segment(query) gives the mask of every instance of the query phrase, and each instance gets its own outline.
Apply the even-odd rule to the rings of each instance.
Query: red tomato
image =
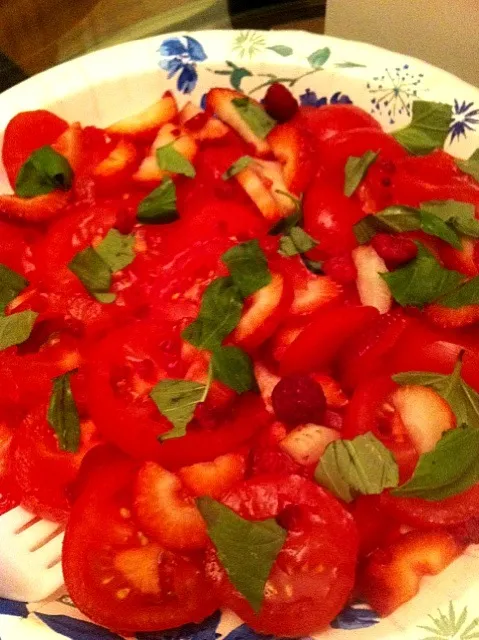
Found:
[[[320,244],[306,254],[312,259],[321,259],[349,252],[358,245],[351,227],[363,217],[364,213],[355,201],[345,196],[340,189],[330,186],[325,180],[314,180],[311,187],[306,192],[303,203],[304,219],[304,229]]]
[[[232,407],[228,407],[226,416],[218,418],[212,428],[200,428],[198,423],[191,425],[187,435],[160,443],[157,437],[171,429],[171,424],[161,415],[149,394],[154,385],[163,378],[184,378],[186,365],[181,359],[181,343],[178,329],[168,324],[149,321],[129,325],[112,333],[95,347],[94,357],[89,368],[89,405],[92,418],[105,439],[114,443],[132,456],[143,459],[154,459],[167,468],[174,468],[213,459],[236,448],[251,438],[255,432],[269,422],[269,417],[263,407],[261,399],[251,394],[244,395]]]
[[[146,542],[132,516],[131,492],[136,472],[136,464],[114,450],[102,447],[88,462],[88,472],[84,474],[82,490],[73,508],[66,530],[62,556],[64,576],[69,594],[77,606],[96,623],[123,632],[156,631],[202,620],[216,609],[218,604],[207,585],[204,574],[202,556],[199,552],[187,554],[164,550],[154,542]]]
[[[357,552],[357,532],[352,518],[337,500],[314,483],[298,476],[268,475],[243,482],[233,489],[221,501],[245,519],[254,520],[277,518],[288,533],[286,540],[271,570],[261,610],[256,615],[246,599],[234,588],[220,562],[212,546],[207,561],[207,573],[223,606],[231,609],[258,632],[280,636],[304,636],[320,630],[328,624],[342,608],[350,594],[354,583]]]
[[[45,145],[51,145],[68,127],[68,123],[51,112],[44,110],[20,112],[11,119],[5,130],[4,135],[2,153],[2,160],[10,183],[13,189],[20,168],[33,151]]]
[[[361,557],[365,557],[387,541],[390,541],[399,535],[400,531],[400,524],[391,517],[385,517],[385,510],[380,501],[381,499],[379,495],[364,495],[357,498],[351,506],[350,511],[355,521],[358,528],[360,542],[359,545],[359,552]]]
[[[67,452],[60,449],[58,441],[51,426],[46,422],[47,406],[43,403],[29,414],[15,432],[12,443],[11,471],[20,491],[22,505],[40,517],[62,522],[66,521],[70,508],[69,489],[76,477],[84,455],[93,444],[94,426],[86,421],[82,425],[82,441],[78,453]]]
[[[280,361],[280,372],[282,376],[321,370],[330,365],[348,339],[365,328],[377,318],[379,314],[375,308],[371,307],[350,306],[344,307],[328,308],[317,313],[311,322],[296,338],[287,348]]]
[[[360,128],[376,129],[381,130],[381,125],[373,117],[363,110],[353,105],[338,105],[327,105],[319,108],[306,106],[301,107],[295,118],[300,124],[304,126],[312,133],[317,144],[320,145],[325,141],[341,133]]]

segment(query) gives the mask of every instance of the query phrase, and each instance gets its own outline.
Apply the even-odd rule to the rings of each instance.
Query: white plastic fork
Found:
[[[23,508],[19,506],[0,516],[0,597],[26,602],[38,602],[46,598],[59,589],[64,584],[61,563],[61,556],[63,537],[63,527],[58,523],[39,518]]]

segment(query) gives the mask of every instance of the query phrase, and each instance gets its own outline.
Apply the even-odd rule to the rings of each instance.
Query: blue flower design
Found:
[[[216,640],[221,634],[217,633],[217,628],[221,618],[221,612],[217,611],[200,623],[191,623],[175,629],[167,630],[156,632],[142,632],[136,634],[137,640]]]
[[[208,59],[201,44],[195,39],[189,36],[185,36],[182,38],[170,38],[164,41],[158,50],[163,58],[159,63],[160,67],[167,72],[169,80],[179,72],[177,79],[177,86],[178,90],[184,93],[191,93],[194,89],[198,81],[197,67],[196,63]]]
[[[246,624],[242,624],[237,627],[227,634],[223,640],[287,640],[289,639],[277,637],[272,635],[267,635],[258,633],[253,630]],[[305,637],[307,638],[296,639],[299,640],[311,640],[313,639]]]
[[[89,622],[73,618],[63,615],[53,615],[38,613],[34,614],[45,624],[54,631],[73,640],[122,640],[122,637],[104,628]]]
[[[0,598],[0,615],[9,615],[21,617],[28,617],[28,610],[26,604],[23,602],[19,602],[2,598]]]
[[[476,129],[475,125],[479,124],[479,108],[474,108],[475,106],[474,102],[468,102],[464,101],[460,102],[454,99],[453,121],[449,128],[449,132],[451,136],[451,144],[456,139],[460,139],[462,135],[465,139],[468,131],[475,131]]]
[[[352,630],[370,627],[380,622],[379,615],[374,611],[368,608],[353,606],[347,606],[331,623],[330,627],[337,629]]]
[[[307,88],[304,94],[300,95],[300,104],[303,106],[312,106],[319,107],[324,106],[328,104],[352,104],[352,100],[345,94],[341,92],[337,92],[332,95],[329,99],[325,96],[318,99],[316,92],[312,91],[308,88]]]

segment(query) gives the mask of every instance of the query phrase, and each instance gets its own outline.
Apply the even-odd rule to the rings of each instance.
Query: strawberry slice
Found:
[[[337,409],[345,407],[349,401],[346,395],[337,381],[329,375],[321,373],[313,373],[312,376],[314,380],[320,384],[326,399],[326,404],[329,409]]]
[[[388,272],[385,262],[377,253],[372,246],[360,246],[352,251],[352,256],[357,272],[357,278],[356,283],[361,303],[366,306],[376,307],[380,314],[385,314],[390,310],[393,300],[388,285],[383,279],[380,274]]]
[[[218,499],[235,484],[244,478],[245,470],[245,457],[237,453],[230,453],[219,457],[214,460],[209,462],[199,463],[179,469],[178,473],[185,487],[195,496],[209,496],[213,498]]]
[[[224,137],[229,131],[227,126],[217,118],[212,117],[191,102],[188,102],[183,108],[179,115],[179,122],[192,136],[196,141],[217,140]]]
[[[221,409],[226,407],[237,397],[234,391],[219,381],[214,380],[210,385],[207,397],[204,404],[207,409]],[[209,376],[209,363],[212,355],[200,351],[192,347],[197,353],[189,367],[185,375],[185,379],[194,381],[206,384]]]
[[[201,549],[206,545],[207,541],[206,527],[201,515],[195,505],[192,496],[186,491],[177,475],[166,470],[154,462],[146,462],[140,469],[136,478],[134,506],[139,523],[145,533],[156,541],[167,548],[176,549]]]
[[[425,309],[425,315],[433,324],[442,328],[456,328],[468,326],[479,322],[479,305],[476,304],[466,305],[457,309],[445,307],[439,304],[430,304]]]
[[[107,132],[114,135],[129,136],[146,141],[151,141],[160,127],[164,124],[172,120],[177,116],[178,110],[175,98],[171,92],[167,91],[160,99],[141,112],[125,118],[111,125],[107,128]]]
[[[296,462],[302,466],[308,466],[317,463],[330,443],[340,438],[338,431],[327,427],[313,424],[307,424],[298,426],[288,433],[286,437],[279,444],[280,449],[286,453]]]
[[[294,296],[290,311],[294,315],[309,315],[330,302],[339,298],[343,290],[341,286],[328,276],[323,276],[314,274],[306,268],[300,259],[296,260],[291,259],[288,265],[288,275],[291,279]]]
[[[261,362],[255,361],[254,364],[254,375],[260,391],[261,396],[264,402],[266,408],[269,413],[274,414],[272,402],[272,391],[280,380],[280,377],[274,373],[267,365]]]
[[[450,245],[445,243],[440,247],[439,252],[441,261],[446,268],[458,271],[468,276],[473,277],[479,274],[477,254],[479,243],[475,240],[464,237],[460,239],[462,247],[459,251]]]
[[[387,616],[418,593],[422,578],[427,575],[435,575],[441,572],[456,558],[462,553],[463,547],[455,539],[452,534],[442,530],[433,530],[425,532],[413,531],[405,534],[389,545],[373,552],[369,557],[360,577],[360,587],[361,593],[370,606],[382,616]]]
[[[267,139],[275,157],[282,165],[285,184],[288,190],[296,195],[302,194],[310,183],[313,173],[312,150],[307,134],[294,123],[291,122],[277,125],[269,134]]]
[[[158,544],[150,543],[145,546],[122,550],[114,556],[113,563],[114,569],[120,573],[127,583],[140,593],[149,595],[160,596],[161,590],[159,576],[159,562],[164,551]]]
[[[254,147],[257,155],[264,156],[270,152],[270,148],[268,142],[256,135],[241,116],[232,102],[235,99],[245,100],[245,95],[235,90],[224,88],[213,88],[208,93],[206,98],[207,108],[218,116],[222,121],[233,129],[248,143]],[[247,98],[259,108],[262,109],[262,105],[251,98]]]
[[[309,316],[297,316],[287,323],[280,326],[274,334],[271,340],[271,346],[273,358],[279,363],[287,349],[303,330],[310,319]]]
[[[249,305],[243,314],[232,336],[232,340],[241,347],[247,350],[255,349],[271,336],[290,308],[291,300],[291,291],[284,277],[278,273],[273,273],[271,282],[246,300]]]
[[[421,454],[432,451],[444,432],[455,427],[456,422],[455,417],[448,403],[431,388],[417,385],[408,385],[397,388],[390,398],[390,404],[396,413],[394,417],[400,419],[401,425],[407,432],[417,452]]]
[[[137,152],[135,147],[132,143],[125,140],[120,140],[107,157],[103,160],[94,168],[93,173],[95,184],[99,192],[104,193],[110,193],[116,190],[125,183],[132,173],[137,160]]]
[[[80,123],[76,122],[68,127],[51,146],[56,151],[67,159],[74,172],[78,170],[82,162],[84,142],[84,133]]]
[[[22,198],[12,195],[6,195],[0,196],[0,215],[11,219],[30,222],[43,222],[51,219],[60,214],[68,202],[70,195],[68,192],[60,191],[53,191],[53,192],[31,198]]]

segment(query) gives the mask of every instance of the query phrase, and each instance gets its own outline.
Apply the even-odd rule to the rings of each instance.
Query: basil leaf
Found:
[[[159,168],[165,171],[186,176],[190,178],[194,178],[196,174],[193,164],[173,147],[176,141],[170,143],[161,147],[156,150],[156,157]]]
[[[456,416],[457,424],[467,424],[475,428],[479,429],[479,394],[464,381],[461,376],[462,360],[462,354],[461,354],[452,374],[448,375],[426,372],[406,372],[397,374],[391,377],[397,384],[404,385],[417,385],[429,387],[438,393],[449,405]]]
[[[38,313],[28,310],[0,317],[0,350],[4,350],[12,346],[20,344],[26,341],[30,335]]]
[[[394,490],[392,494],[399,497],[417,497],[432,501],[439,501],[463,492],[479,482],[479,429],[463,426],[445,432],[433,451],[421,455],[413,475],[408,482]]]
[[[95,297],[101,302],[108,301],[100,295],[108,293],[111,283],[111,271],[108,265],[98,253],[92,247],[88,247],[75,255],[68,265],[68,268],[78,277],[89,293]],[[108,299],[109,303],[115,299],[112,300]]]
[[[432,235],[441,239],[457,249],[462,250],[462,245],[456,232],[445,222],[442,219],[430,212],[421,210],[419,213],[420,227],[426,234]]]
[[[316,246],[317,242],[299,226],[296,226],[291,228],[288,235],[283,235],[280,241],[280,247],[278,252],[285,257],[289,257],[307,252]]]
[[[254,162],[254,158],[248,155],[244,155],[237,160],[226,170],[222,176],[222,179],[226,181],[227,180],[236,175],[242,171],[246,168],[252,163]]]
[[[348,159],[345,166],[345,171],[344,194],[349,197],[353,195],[359,185],[366,175],[368,170],[372,163],[376,160],[378,153],[371,151],[366,151],[361,157],[351,156]]]
[[[52,147],[47,145],[35,150],[21,167],[16,180],[15,187],[15,192],[18,196],[26,198],[47,194],[56,189],[69,190],[73,180],[73,171],[67,159],[63,156],[55,151]]]
[[[303,256],[302,259],[303,262],[309,271],[316,274],[324,274],[323,267],[324,262],[323,261],[319,261],[311,260]]]
[[[135,243],[135,239],[133,235],[124,235],[115,229],[111,229],[104,238],[95,248],[96,253],[103,259],[113,273],[121,270],[132,263],[135,257],[135,252],[133,248]]]
[[[150,396],[157,406],[161,414],[169,420],[173,426],[171,430],[158,437],[161,441],[173,438],[178,438],[185,435],[187,426],[192,419],[197,405],[205,400],[210,386],[210,377],[206,384],[188,380],[166,379],[160,381],[150,392]]]
[[[412,122],[406,127],[392,133],[396,140],[411,153],[417,155],[425,155],[437,148],[443,147],[449,133],[449,129],[452,119],[452,107],[446,104],[426,101],[414,101],[412,107]]]
[[[233,247],[224,253],[221,258],[222,262],[227,266],[233,282],[237,286],[243,297],[246,297],[271,283],[271,275],[268,266],[267,260],[261,248],[257,239],[249,241],[244,242]]]
[[[220,381],[239,394],[241,394],[252,389],[255,385],[255,379],[251,360],[247,353],[234,346],[222,346],[213,351],[212,361],[213,375],[215,379]]]
[[[58,438],[60,449],[74,453],[78,451],[80,444],[81,429],[79,416],[75,401],[72,393],[70,381],[71,371],[53,379],[53,386],[47,413],[47,421],[54,430]]]
[[[335,440],[328,445],[315,470],[315,479],[317,483],[328,489],[336,496],[346,502],[351,502],[358,494],[365,495],[374,495],[379,494],[386,488],[396,487],[399,481],[399,474],[397,465],[391,452],[370,432],[356,437],[352,440]]]
[[[418,210],[411,207],[407,207],[399,205],[393,205],[374,215],[371,214],[366,216],[353,226],[353,231],[359,244],[367,244],[378,233],[391,233],[416,230],[420,228]]]
[[[247,97],[242,97],[232,99],[232,104],[239,115],[257,137],[264,139],[267,136],[277,123],[274,119],[270,117],[262,107],[251,100]]]
[[[4,265],[0,263],[0,314],[4,314],[5,309],[11,301],[15,299],[21,292],[24,289],[28,286],[29,282],[22,276],[18,274]]]
[[[186,327],[182,333],[183,339],[197,347],[203,349],[212,350],[221,345],[222,340],[228,336],[237,325],[241,317],[243,302],[242,296],[231,277],[223,277],[215,280],[208,286],[203,295],[199,314],[196,320]]]
[[[380,274],[387,284],[395,300],[402,306],[416,306],[421,307],[426,304],[434,301],[458,287],[464,277],[463,274],[443,268],[435,258],[421,243],[417,242],[418,253],[416,258],[403,267],[388,273]]]
[[[302,214],[300,210],[286,217],[281,219],[269,230],[268,234],[273,236],[283,234],[288,234],[290,230],[299,224],[302,220]]]
[[[245,597],[255,612],[259,612],[263,601],[265,586],[277,557],[283,546],[287,536],[287,531],[280,527],[274,519],[270,519],[259,521],[250,521],[242,518],[233,511],[210,497],[201,497],[196,499],[196,504],[206,524],[208,534],[216,549],[218,557],[234,587]]]
[[[435,215],[454,228],[454,230],[461,234],[472,237],[479,238],[479,222],[475,217],[475,208],[473,204],[451,200],[444,201],[428,201],[420,204],[421,211],[430,213]]]
[[[464,160],[456,159],[455,161],[460,170],[469,175],[479,182],[479,147],[472,155],[468,160]]]
[[[464,306],[474,304],[479,304],[479,276],[472,278],[463,284],[457,289],[447,294],[438,300],[439,304],[446,307],[457,309]]]
[[[140,222],[145,223],[166,224],[174,221],[179,218],[176,201],[176,188],[172,178],[165,178],[162,183],[140,202],[137,212],[137,218]]]

